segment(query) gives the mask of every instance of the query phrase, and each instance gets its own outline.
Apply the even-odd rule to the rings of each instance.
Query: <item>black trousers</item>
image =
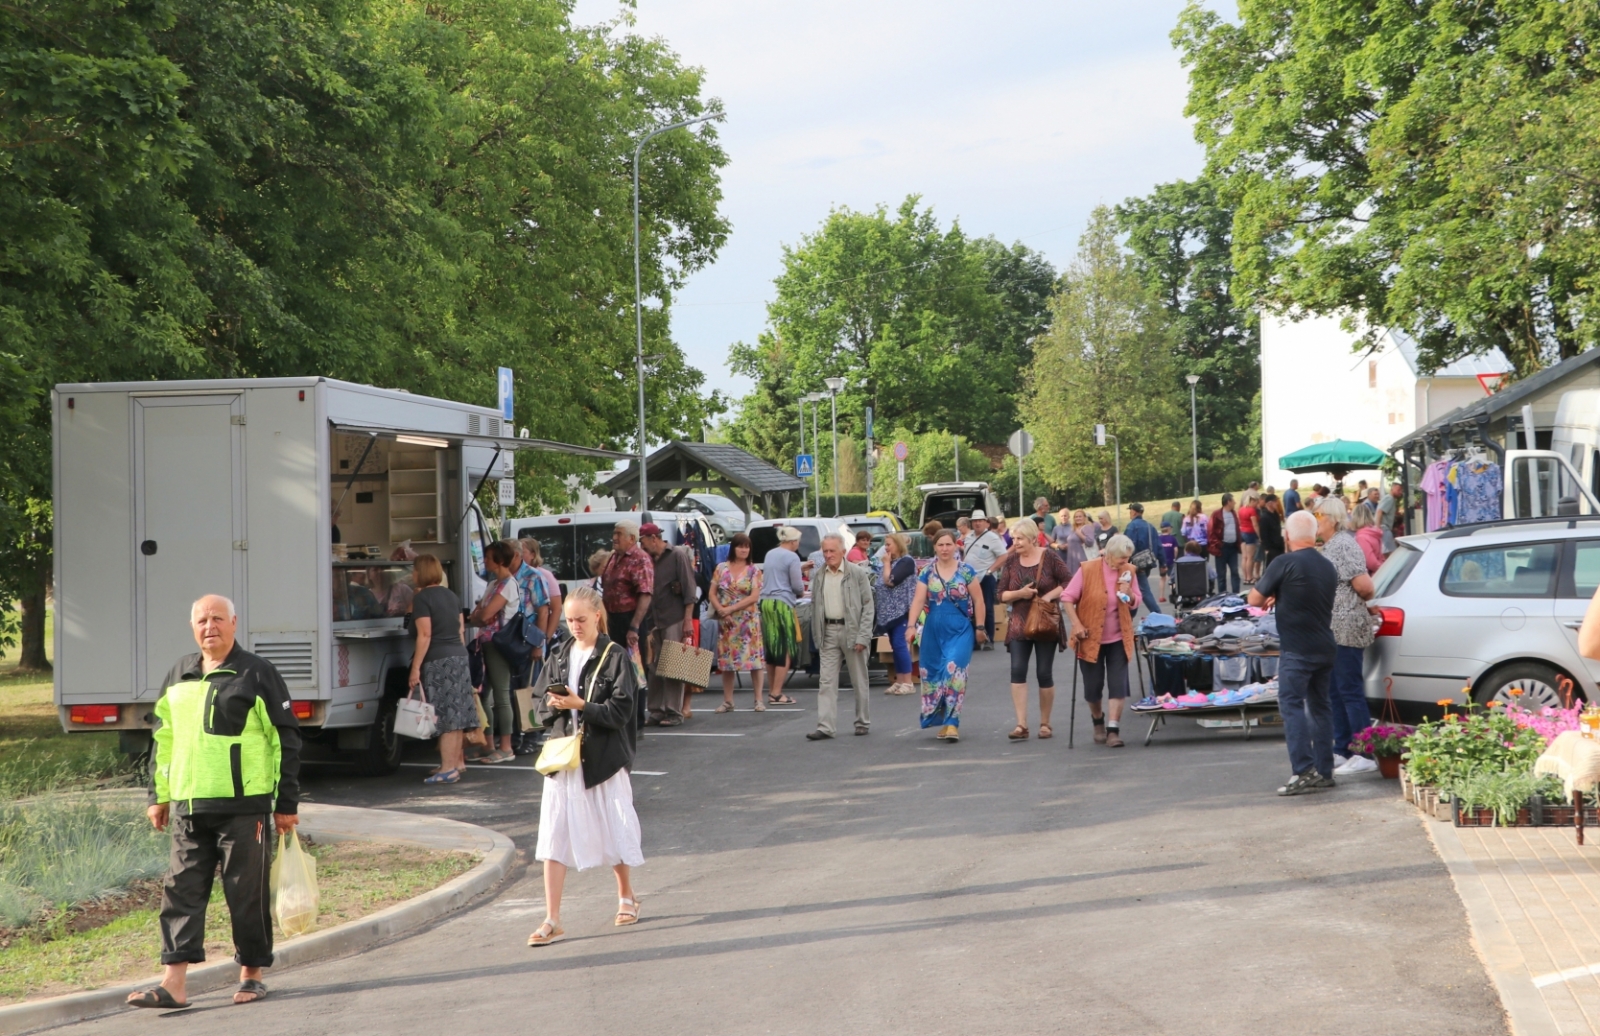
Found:
[[[204,814],[179,816],[174,809],[171,819],[172,847],[169,870],[164,882],[160,916],[163,965],[205,962],[205,916],[217,868],[221,864],[223,888],[231,920],[236,962],[243,967],[270,967],[273,963],[273,934],[270,910],[270,868],[276,838],[271,814]]]

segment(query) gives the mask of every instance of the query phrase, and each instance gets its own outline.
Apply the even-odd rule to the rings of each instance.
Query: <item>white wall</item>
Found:
[[[1358,336],[1341,328],[1337,317],[1310,317],[1297,322],[1269,314],[1261,314],[1262,427],[1264,483],[1282,491],[1290,479],[1298,477],[1304,485],[1331,480],[1322,474],[1294,475],[1279,468],[1278,458],[1309,445],[1337,439],[1361,441],[1382,449],[1417,425],[1417,380],[1403,355],[1387,340],[1383,349],[1373,354],[1353,352]],[[1352,485],[1359,479],[1376,480],[1376,472],[1352,472],[1346,482]],[[1435,391],[1435,413],[1443,413]]]

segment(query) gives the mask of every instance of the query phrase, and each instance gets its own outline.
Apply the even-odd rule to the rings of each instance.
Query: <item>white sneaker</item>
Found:
[[[1338,772],[1339,768],[1345,766],[1349,760],[1348,757],[1337,753],[1334,753],[1333,757],[1335,772]]]
[[[1376,762],[1364,756],[1351,756],[1345,763],[1335,768],[1335,776],[1345,776],[1378,771],[1379,767]]]

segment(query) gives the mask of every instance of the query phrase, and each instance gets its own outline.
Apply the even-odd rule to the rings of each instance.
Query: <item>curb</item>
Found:
[[[301,831],[325,842],[353,840],[395,842],[483,852],[479,865],[433,890],[360,919],[281,942],[275,948],[274,972],[321,959],[358,953],[455,911],[500,883],[510,871],[516,856],[515,844],[504,834],[462,822],[390,811],[302,803]],[[156,983],[158,977],[134,983],[0,1007],[0,1036],[13,1036],[123,1012],[127,995]],[[239,966],[230,959],[190,967],[186,978],[189,998],[237,983]]]

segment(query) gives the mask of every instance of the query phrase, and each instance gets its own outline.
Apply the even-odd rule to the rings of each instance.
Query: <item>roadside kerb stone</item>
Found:
[[[368,916],[335,927],[280,942],[275,948],[275,964],[267,976],[315,960],[358,953],[455,911],[500,883],[511,870],[517,852],[511,840],[498,832],[459,821],[400,812],[302,802],[300,830],[318,842],[363,841],[411,844],[433,849],[482,853],[478,866],[431,891]],[[13,1036],[129,1010],[124,1002],[128,994],[158,983],[159,976],[114,987],[0,1007],[0,1036]],[[230,959],[190,967],[186,987],[192,1002],[194,996],[238,983],[238,965]]]

